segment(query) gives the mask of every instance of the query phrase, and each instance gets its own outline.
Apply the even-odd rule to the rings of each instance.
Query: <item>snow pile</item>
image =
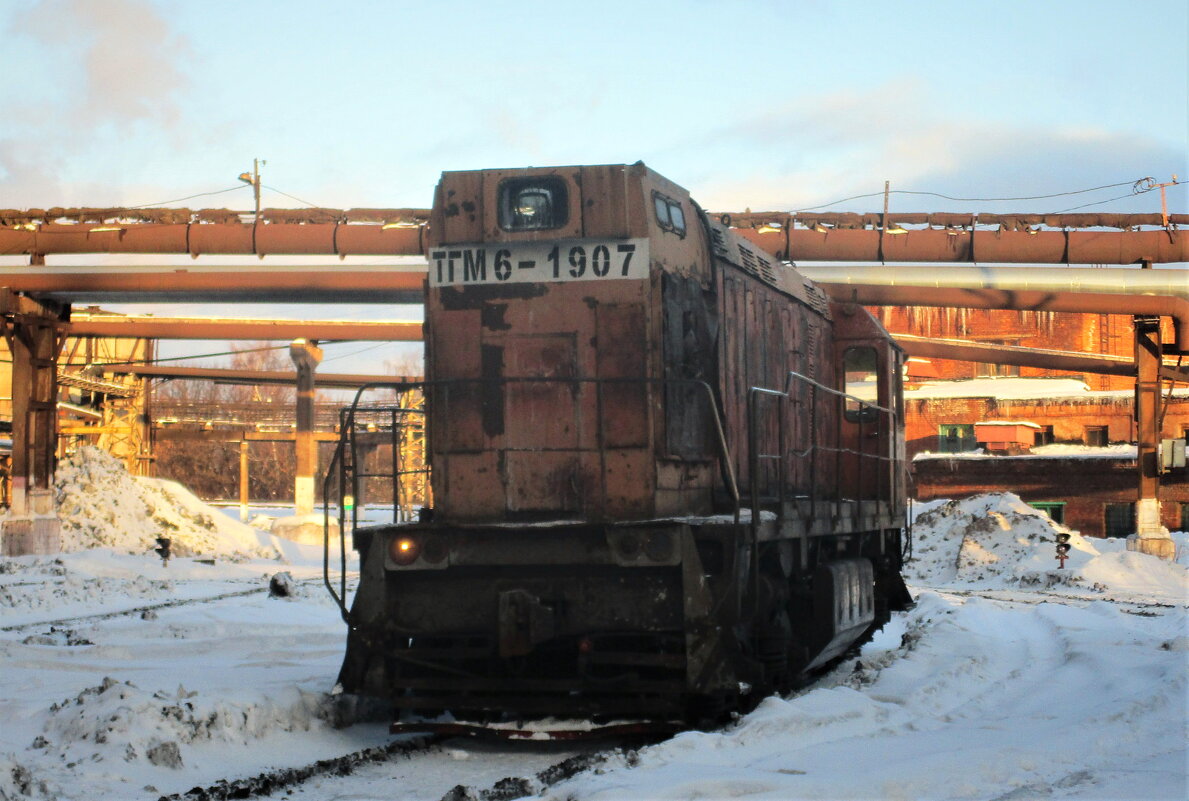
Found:
[[[1155,557],[1127,551],[1125,541],[1084,537],[1056,522],[1012,493],[987,493],[935,505],[917,515],[913,529],[913,554],[903,570],[908,582],[928,586],[960,586],[983,589],[1049,588],[1058,585],[1085,591],[1153,593],[1178,602],[1189,596],[1189,572],[1184,565],[1166,562]],[[1057,533],[1069,533],[1071,549],[1065,568],[1059,570],[1055,552]]]
[[[142,759],[161,767],[182,768],[182,745],[205,741],[219,741],[235,745],[247,745],[274,732],[308,731],[331,717],[329,695],[306,692],[294,686],[280,697],[237,702],[202,696],[179,685],[175,692],[150,692],[106,676],[101,683],[51,706],[43,730],[28,746],[63,761],[120,759],[127,763]]]
[[[55,486],[59,517],[62,523],[63,551],[70,552],[105,546],[129,553],[145,553],[156,547],[156,537],[169,537],[173,556],[205,555],[227,558],[274,557],[276,553],[257,530],[236,521],[207,505],[179,484],[170,481],[130,476],[117,459],[94,447],[84,447],[59,464]]]

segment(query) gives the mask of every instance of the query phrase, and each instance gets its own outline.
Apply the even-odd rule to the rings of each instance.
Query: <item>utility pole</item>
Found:
[[[254,158],[253,163],[253,169],[252,173],[242,172],[238,177],[239,180],[252,186],[254,194],[254,223],[259,225],[261,200],[261,190],[260,167],[267,164],[266,160]]]

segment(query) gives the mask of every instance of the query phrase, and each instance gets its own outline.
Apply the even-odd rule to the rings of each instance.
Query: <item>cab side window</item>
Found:
[[[874,404],[878,402],[878,355],[874,347],[867,346],[847,348],[843,355],[844,393],[848,396],[845,400],[845,419],[850,422],[871,422],[877,420],[878,410],[860,403],[859,400]]]
[[[663,230],[674,233],[683,238],[687,231],[683,209],[680,202],[657,191],[652,192],[657,224]]]

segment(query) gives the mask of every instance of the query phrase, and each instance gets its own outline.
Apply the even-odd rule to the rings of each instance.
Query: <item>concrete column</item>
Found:
[[[1137,424],[1137,454],[1139,479],[1136,509],[1136,534],[1128,540],[1128,548],[1171,560],[1175,554],[1175,545],[1160,519],[1158,447],[1160,440],[1161,399],[1159,371],[1161,364],[1160,318],[1136,317],[1134,321],[1137,382],[1135,405],[1135,417]]]
[[[295,443],[296,454],[295,515],[300,516],[313,514],[315,501],[315,478],[317,471],[317,442],[314,436],[314,401],[315,371],[323,355],[316,342],[299,339],[290,344],[290,355],[297,372],[296,420],[297,424]]]
[[[325,536],[336,541],[340,536],[336,514],[327,520],[320,514],[314,516],[317,467],[317,445],[314,422],[314,372],[322,357],[322,352],[312,340],[296,339],[290,345],[290,354],[297,371],[297,390],[296,407],[297,429],[294,437],[296,456],[295,499],[295,515],[289,518],[279,518],[272,523],[272,533],[299,542],[321,544]]]
[[[62,340],[59,335],[60,312],[6,292],[0,305],[4,306],[5,332],[12,357],[13,442],[11,508],[0,525],[1,552],[5,555],[57,553],[61,550],[60,523],[56,514],[53,489],[57,439],[57,359]]]

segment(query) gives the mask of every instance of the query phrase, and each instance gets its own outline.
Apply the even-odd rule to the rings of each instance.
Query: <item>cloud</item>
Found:
[[[721,167],[707,170],[692,187],[703,202],[715,209],[785,210],[811,207],[853,195],[881,192],[886,179],[893,189],[934,192],[959,197],[1030,197],[1134,180],[1149,175],[1167,181],[1170,173],[1187,173],[1184,151],[1149,135],[1101,128],[1007,122],[945,108],[924,84],[899,80],[864,91],[838,92],[808,96],[690,141],[679,150],[682,157],[700,149],[719,154],[718,165],[730,165],[731,175]],[[1054,211],[1129,194],[1128,186],[1073,197],[989,204],[949,201],[934,197],[893,196],[892,207],[904,211]],[[1103,205],[1102,211],[1158,211],[1159,198],[1152,195]],[[834,210],[862,211],[879,209],[882,197],[840,203]]]
[[[188,38],[176,33],[155,6],[145,0],[39,0],[12,17],[3,37],[15,47],[32,45],[23,66],[44,88],[14,99],[0,125],[0,205],[29,206],[118,203],[129,186],[113,187],[113,175],[124,175],[123,185],[136,180],[139,167],[162,150],[173,151],[187,136],[183,100],[190,83],[184,68],[191,52]],[[150,197],[162,190],[149,189]]]
[[[75,97],[68,114],[77,123],[93,125],[110,123],[120,127],[143,120],[174,128],[179,120],[179,96],[189,83],[180,65],[191,51],[186,38],[174,32],[155,7],[145,0],[43,0],[31,6],[16,25],[17,32],[27,33],[58,53],[53,72],[75,85],[69,87]]]

